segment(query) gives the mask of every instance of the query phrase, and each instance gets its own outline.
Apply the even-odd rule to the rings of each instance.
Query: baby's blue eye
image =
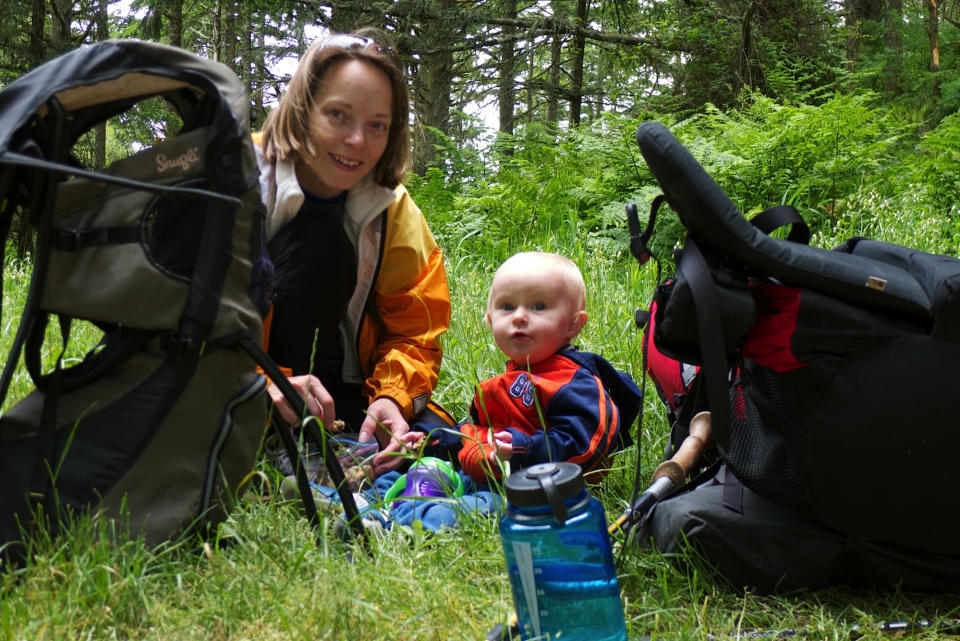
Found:
[[[542,303],[534,303],[531,308],[535,311],[544,311],[546,308],[546,304]]]
[[[503,303],[500,308],[504,311],[513,311],[515,308],[514,304],[508,303]]]

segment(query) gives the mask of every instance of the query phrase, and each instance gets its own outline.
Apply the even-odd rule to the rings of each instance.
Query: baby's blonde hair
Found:
[[[557,253],[538,251],[527,251],[514,254],[502,263],[495,272],[488,297],[487,304],[487,312],[491,311],[493,288],[493,284],[496,280],[497,274],[506,269],[512,269],[522,267],[529,273],[542,273],[548,270],[556,270],[566,282],[569,292],[576,304],[578,311],[584,311],[586,302],[585,283],[581,272],[577,265],[570,259]]]

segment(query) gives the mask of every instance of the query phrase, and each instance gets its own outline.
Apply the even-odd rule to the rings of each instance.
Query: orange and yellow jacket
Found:
[[[450,320],[450,299],[442,254],[421,211],[402,185],[392,190],[376,185],[369,175],[348,192],[345,204],[344,227],[355,248],[358,265],[356,286],[339,329],[344,351],[343,380],[349,383],[361,383],[368,402],[380,397],[388,397],[399,404],[407,421],[426,406],[436,385],[442,356],[441,335],[448,329]],[[260,147],[260,136],[254,133],[260,176],[261,197],[267,209],[266,227],[268,239],[294,217],[303,205],[304,196],[295,175],[292,161],[267,162]],[[323,282],[317,282],[318,296],[323,294]],[[265,336],[269,336],[269,314],[264,328]]]

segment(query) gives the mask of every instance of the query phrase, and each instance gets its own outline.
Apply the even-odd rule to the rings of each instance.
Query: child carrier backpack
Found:
[[[276,380],[283,379],[258,347],[262,341],[260,277],[264,221],[248,118],[248,97],[241,83],[226,66],[169,46],[137,41],[111,41],[72,51],[23,75],[0,92],[0,238],[5,244],[18,205],[36,233],[27,299],[0,378],[0,402],[7,398],[20,358],[35,388],[0,416],[0,544],[21,540],[38,521],[55,531],[74,514],[91,511],[129,520],[129,534],[155,544],[196,525],[222,521],[241,480],[252,470],[266,424],[266,378],[255,369],[259,361]],[[156,95],[165,98],[183,118],[181,131],[97,171],[85,170],[71,151],[81,134]],[[76,365],[63,362],[63,352],[78,321],[89,322],[103,337]],[[301,463],[298,475],[310,516],[317,517]],[[286,385],[295,407],[301,399]],[[297,453],[288,432],[284,441]],[[350,494],[343,500],[350,516]]]
[[[747,489],[834,533],[842,542],[844,560],[871,558],[865,549],[897,550],[900,557],[942,555],[952,559],[953,581],[960,577],[955,535],[960,519],[951,491],[960,481],[960,470],[953,460],[960,449],[960,430],[955,429],[953,402],[960,391],[956,365],[960,360],[960,260],[857,237],[830,251],[807,246],[808,231],[794,210],[776,207],[751,224],[681,144],[661,124],[644,122],[637,130],[637,144],[664,193],[654,204],[648,228],[641,234],[635,211],[629,212],[634,255],[641,261],[648,255],[645,245],[662,198],[674,209],[688,233],[683,248],[675,252],[676,272],[655,290],[650,349],[660,360],[659,373],[668,372],[675,417],[706,409],[712,414],[712,440],[723,463]],[[771,237],[768,232],[787,223],[793,227],[786,240]],[[913,586],[942,583],[911,576]]]

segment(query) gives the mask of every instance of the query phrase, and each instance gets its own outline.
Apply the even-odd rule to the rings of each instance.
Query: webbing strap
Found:
[[[9,351],[0,379],[0,404],[5,400],[29,332],[37,319],[41,293],[46,273],[46,264],[49,252],[49,220],[51,219],[54,187],[48,175],[39,172],[28,176],[25,180],[29,179],[30,208],[34,215],[34,223],[38,228],[34,267],[20,321]],[[43,153],[34,140],[27,140],[21,148],[28,153],[39,154]],[[53,107],[58,106],[54,100]]]
[[[59,466],[59,461],[54,460],[56,449],[56,433],[58,417],[57,409],[64,375],[63,358],[68,345],[71,322],[69,317],[58,316],[62,343],[61,351],[56,360],[54,371],[44,376],[40,370],[39,355],[43,337],[41,332],[38,344],[31,346],[32,341],[28,340],[28,350],[26,354],[26,364],[37,386],[44,394],[43,403],[37,433],[33,478],[28,496],[35,505],[43,505],[47,508],[57,506],[48,500],[50,486],[54,482]],[[48,317],[44,315],[44,322],[37,325],[42,333],[45,329]],[[32,339],[38,339],[36,330]]]
[[[688,236],[684,247],[677,259],[677,269],[688,282],[694,305],[702,363],[700,375],[704,378],[708,405],[712,415],[712,429],[722,443],[729,437],[730,423],[727,348],[724,339],[715,284],[710,269],[697,244],[692,237]]]
[[[724,471],[722,481],[723,486],[721,496],[721,502],[724,507],[739,514],[743,514],[743,486],[739,479],[732,472],[729,467],[723,467]]]
[[[322,434],[315,421],[307,420],[303,422],[303,428],[322,453],[327,471],[342,503],[348,523],[357,539],[362,543],[367,543],[363,523],[355,500],[345,480],[345,475],[332,447],[328,446],[328,439]],[[294,467],[296,481],[308,519],[312,525],[317,525],[319,521],[317,510],[308,476],[290,427],[280,421],[275,421],[274,426],[280,437],[289,458]],[[246,353],[259,365],[270,379],[279,388],[295,413],[300,416],[306,416],[306,408],[303,400],[267,353],[246,335],[239,343]]]
[[[53,375],[44,375],[42,370],[41,353],[49,318],[49,314],[43,313],[36,317],[35,321],[32,325],[30,333],[27,337],[24,355],[24,361],[27,370],[38,389],[45,389],[47,379]],[[61,342],[61,352],[56,361],[55,369],[59,372],[62,368],[62,359],[64,355],[69,341],[72,318],[61,315],[57,315],[60,330]]]
[[[60,228],[54,228],[51,240],[51,246],[55,249],[61,251],[74,251],[89,247],[107,245],[135,243],[141,240],[140,226],[115,226],[113,227],[102,227],[79,230]]]
[[[650,238],[655,227],[656,218],[661,204],[666,201],[666,197],[662,193],[652,201],[647,226],[641,231],[636,205],[630,204],[626,206],[626,211],[630,236],[630,247],[631,253],[641,266],[647,262],[652,255],[648,245]]]
[[[54,479],[58,462],[54,460],[56,449],[57,406],[60,394],[59,376],[61,372],[57,370],[50,377],[44,393],[42,408],[38,423],[32,480],[28,494],[31,503],[35,506],[42,506],[48,510],[53,504],[49,501],[50,495],[49,491]]]
[[[810,230],[808,226],[794,207],[787,205],[779,205],[767,209],[753,217],[750,221],[753,226],[768,235],[780,227],[791,225],[791,229],[787,236],[787,240],[805,245],[809,243],[810,235]]]

